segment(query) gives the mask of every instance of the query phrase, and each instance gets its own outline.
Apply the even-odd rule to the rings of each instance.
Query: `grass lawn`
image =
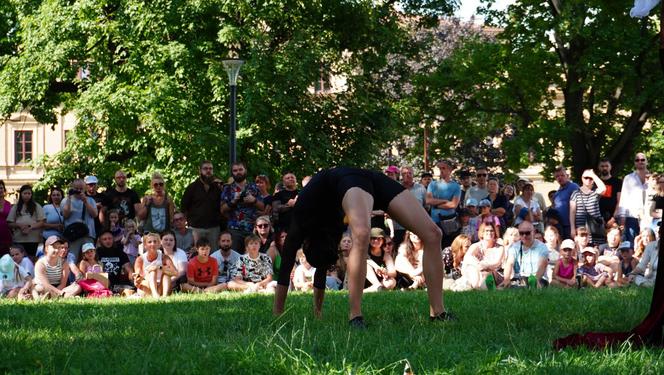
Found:
[[[272,296],[223,293],[219,295],[178,295],[165,300],[125,300],[121,299],[52,301],[39,303],[0,301],[0,373],[95,373],[99,374],[186,373],[282,374],[327,373],[402,373],[407,359],[415,373],[613,373],[664,373],[664,351],[657,349],[633,349],[624,347],[597,352],[582,350],[553,351],[553,339],[575,332],[628,330],[644,318],[649,306],[653,289],[628,288],[617,290],[562,290],[481,292],[445,293],[446,304],[460,319],[455,323],[429,323],[425,292],[382,292],[364,296],[364,311],[369,327],[366,331],[350,330],[347,324],[347,293],[328,293],[323,320],[312,319],[310,294],[290,294],[287,303],[288,311],[278,319],[271,315]]]

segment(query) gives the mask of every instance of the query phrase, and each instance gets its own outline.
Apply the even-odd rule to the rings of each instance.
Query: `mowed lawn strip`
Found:
[[[0,301],[0,373],[105,373],[109,374],[142,373],[250,373],[254,374],[331,373],[402,373],[406,359],[415,373],[466,373],[489,372],[516,373],[664,373],[664,351],[657,349],[633,349],[626,346],[598,352],[583,350],[553,351],[551,344],[554,339],[575,332],[628,330],[640,321],[648,311],[653,289],[550,290],[445,293],[445,303],[460,319],[454,323],[429,323],[425,292],[384,292],[364,295],[364,311],[369,327],[364,331],[350,330],[347,324],[347,293],[341,292],[327,293],[323,320],[312,319],[310,294],[293,293],[288,297],[286,314],[278,318],[271,315],[272,296],[224,293],[217,295],[176,295],[165,300],[81,299],[40,302]]]

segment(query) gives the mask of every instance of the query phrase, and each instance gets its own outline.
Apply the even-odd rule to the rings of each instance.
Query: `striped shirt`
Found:
[[[49,266],[48,262],[44,262],[46,273],[47,279],[49,283],[54,286],[58,286],[61,282],[63,267],[63,260],[59,256],[57,262],[55,266]]]

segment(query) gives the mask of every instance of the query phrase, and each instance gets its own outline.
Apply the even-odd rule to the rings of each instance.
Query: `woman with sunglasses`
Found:
[[[601,222],[600,227],[603,227],[603,221],[600,210],[599,203],[600,196],[606,190],[606,186],[602,180],[596,175],[592,169],[586,169],[582,175],[582,184],[578,190],[572,193],[569,204],[570,210],[570,215],[571,237],[574,238],[576,234],[576,228],[583,226],[587,226],[591,233],[591,240],[593,245],[597,246],[606,242],[605,233],[601,228],[594,228],[593,221]],[[597,189],[593,190],[593,185],[597,185]]]
[[[255,223],[254,232],[261,240],[261,244],[259,250],[260,253],[268,253],[269,248],[272,246],[274,236],[274,232],[271,225],[270,216],[264,215],[257,218]]]
[[[428,287],[429,307],[429,316],[432,321],[454,320],[453,316],[446,311],[443,305],[442,290],[443,275],[441,249],[442,232],[414,196],[400,184],[379,172],[354,168],[341,167],[324,170],[316,174],[301,191],[293,210],[293,218],[282,254],[283,260],[276,292],[273,311],[276,315],[283,313],[290,281],[289,276],[295,262],[296,251],[302,246],[308,260],[317,270],[314,279],[314,314],[321,317],[327,269],[336,262],[338,257],[337,248],[345,228],[344,216],[354,238],[348,261],[349,293],[349,323],[351,327],[366,328],[361,309],[362,297],[367,268],[366,261],[370,238],[370,222],[372,210],[383,210],[409,230],[415,233],[424,242],[423,268]]]
[[[151,181],[152,193],[144,196],[137,212],[137,217],[143,221],[143,233],[148,232],[153,232],[160,233],[171,229],[172,219],[174,214],[175,208],[174,204],[166,192],[164,178],[159,172],[155,172],[152,176]]]

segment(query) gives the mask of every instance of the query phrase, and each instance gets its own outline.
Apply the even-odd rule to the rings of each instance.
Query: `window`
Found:
[[[32,159],[32,137],[33,131],[15,131],[15,140],[14,144],[15,158],[15,165],[28,162]]]

